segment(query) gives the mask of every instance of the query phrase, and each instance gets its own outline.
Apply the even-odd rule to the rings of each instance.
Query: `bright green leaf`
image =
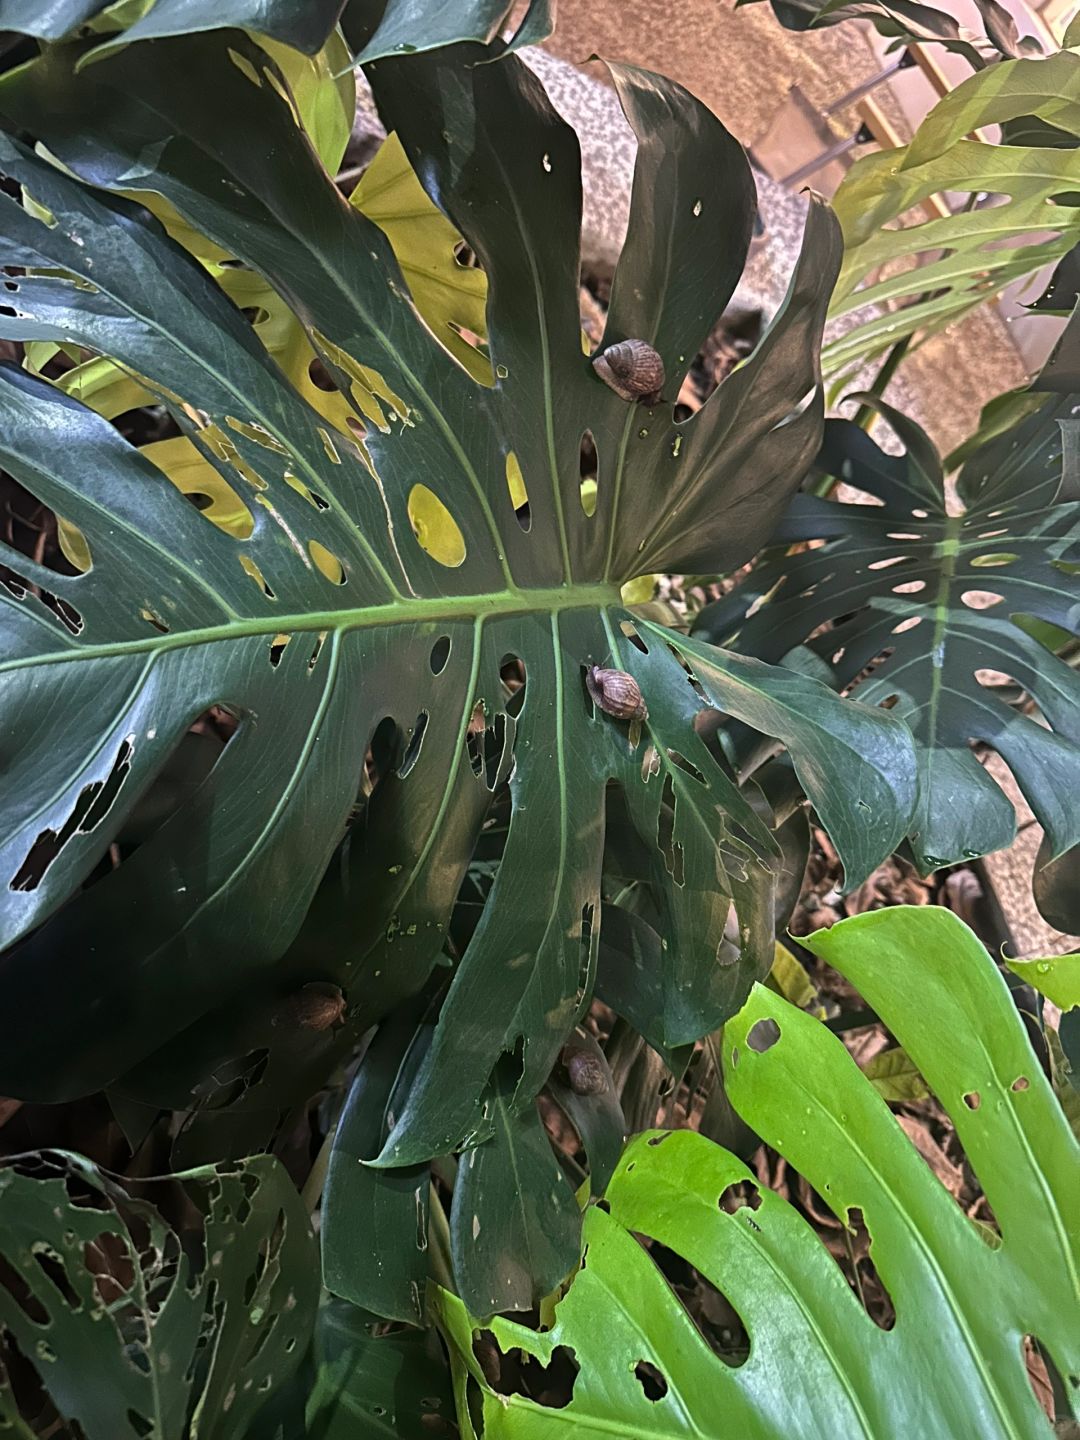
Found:
[[[496,1318],[488,1328],[502,1353],[521,1350],[545,1366],[559,1346],[571,1350],[578,1369],[570,1402],[559,1409],[491,1389],[471,1349],[474,1325],[455,1296],[440,1295],[440,1317],[454,1358],[461,1418],[469,1435],[465,1390],[472,1387],[487,1438],[740,1435],[750,1440],[834,1440],[838,1436],[934,1435],[1009,1440],[1051,1433],[1028,1377],[1023,1340],[1032,1335],[1051,1358],[1074,1405],[1080,1392],[1080,1153],[1030,1045],[1006,987],[982,945],[951,912],[935,907],[901,907],[859,915],[803,941],[854,985],[900,1040],[951,1117],[1000,1227],[1000,1244],[973,1223],[937,1180],[835,1035],[760,984],[724,1034],[724,1067],[731,1100],[747,1122],[805,1178],[843,1223],[858,1209],[871,1235],[870,1257],[896,1309],[895,1327],[877,1329],[807,1219],[728,1152],[690,1130],[640,1136],[625,1152],[602,1207],[589,1207],[582,1264],[547,1331]],[[733,1305],[749,1336],[749,1357],[735,1367],[715,1356],[640,1239],[655,1240],[696,1268]],[[719,1202],[730,1186],[749,1187],[750,1200],[732,1209]]]

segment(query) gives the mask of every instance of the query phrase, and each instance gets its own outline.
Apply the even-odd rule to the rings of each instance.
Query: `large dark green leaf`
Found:
[[[1034,1440],[1052,1433],[1028,1378],[1024,1339],[1033,1338],[1060,1374],[1066,1404],[1080,1401],[1080,1185],[1080,1154],[1004,983],[980,942],[954,915],[937,907],[900,907],[857,916],[803,942],[852,983],[894,1032],[947,1111],[996,1218],[997,1236],[972,1222],[931,1171],[840,1041],[815,1019],[760,985],[724,1034],[724,1069],[729,1096],[740,1114],[806,1181],[845,1227],[861,1216],[870,1234],[870,1260],[896,1310],[893,1328],[877,1328],[806,1218],[732,1154],[693,1132],[651,1132],[629,1146],[601,1206],[587,1212],[582,1266],[543,1332],[505,1319],[490,1323],[497,1356],[520,1349],[541,1367],[568,1349],[578,1369],[568,1405],[551,1409],[520,1393],[495,1394],[473,1353],[474,1324],[455,1296],[440,1297],[444,1326],[453,1347],[463,1434],[474,1437],[471,1415],[481,1415],[486,1440],[587,1436],[737,1436],[755,1440],[818,1440],[909,1435]],[[642,1236],[673,1251],[733,1306],[749,1336],[749,1356],[736,1366],[717,1356],[677,1298]]]
[[[444,0],[433,4],[431,0],[389,0],[372,34],[358,50],[356,64],[365,64],[386,56],[430,50],[464,41],[494,41],[515,8],[514,0]],[[529,0],[525,15],[520,19],[509,48],[538,43],[550,33],[554,22],[554,0]],[[349,20],[355,24],[357,11],[363,19],[376,7],[367,0],[351,0]]]
[[[912,798],[909,740],[893,719],[844,705],[819,686],[653,628],[635,643],[619,584],[641,571],[732,567],[760,544],[819,442],[822,404],[815,349],[839,253],[835,223],[815,205],[787,304],[759,348],[692,420],[675,425],[670,404],[631,406],[601,384],[581,351],[578,306],[579,169],[576,140],[516,57],[488,66],[477,49],[376,63],[377,86],[424,178],[487,268],[494,388],[478,386],[419,322],[383,233],[340,199],[277,92],[270,59],[236,32],[126,50],[75,73],[62,53],[8,77],[2,105],[70,169],[101,188],[156,190],[228,254],[264,273],[302,320],[341,391],[369,414],[362,445],[329,431],[273,365],[245,318],[139,208],[80,183],[11,139],[0,142],[3,170],[38,207],[0,199],[9,261],[36,271],[11,281],[1,333],[72,341],[114,356],[148,383],[233,488],[252,525],[245,540],[211,525],[106,423],[42,382],[9,368],[0,387],[6,468],[87,537],[93,568],[69,578],[8,551],[5,732],[17,737],[4,790],[5,940],[25,939],[6,961],[1,1089],[58,1098],[105,1084],[215,1009],[320,978],[346,990],[351,1023],[373,1023],[426,980],[493,791],[509,777],[513,805],[501,866],[385,1160],[411,1164],[492,1132],[480,1109],[501,1053],[522,1059],[514,1108],[530,1106],[593,984],[606,787],[621,786],[638,833],[655,858],[679,1042],[711,1028],[740,1004],[770,948],[752,928],[775,849],[766,829],[693,726],[702,708],[716,707],[787,740],[821,808],[828,757],[858,763],[858,799],[836,837],[852,881],[864,874],[903,833]],[[227,706],[240,722],[205,781],[114,871],[81,888],[194,719],[211,706]],[[673,206],[667,239],[682,254],[681,230],[724,208],[734,153],[724,130],[678,87],[644,77],[633,84],[687,117],[697,181]],[[344,945],[311,954],[294,937],[344,832],[375,732],[384,782],[335,865]],[[616,665],[637,675],[650,713],[641,735],[589,704],[582,675],[588,663]],[[465,555],[435,557],[414,534],[418,480],[452,510]],[[656,332],[692,345],[706,319],[669,277],[673,318],[656,302]],[[580,438],[589,429],[600,453],[599,504],[591,516],[580,503]],[[732,896],[739,902],[745,945],[717,966]],[[528,491],[528,514],[517,515],[506,476],[518,465]],[[510,694],[500,675],[508,656],[523,662],[527,687]],[[33,1035],[15,1017],[48,1009],[49,1029]],[[727,252],[712,309],[725,304],[733,261]]]
[[[581,1217],[575,1194],[553,1150],[535,1105],[517,1113],[513,1107],[514,1076],[498,1077],[484,1106],[490,1114],[493,1138],[465,1153],[460,1159],[454,1191],[450,1227],[455,1283],[465,1302],[476,1315],[486,1316],[498,1311],[529,1309],[566,1277],[577,1261]]]
[[[134,41],[232,27],[246,28],[312,54],[322,47],[338,19],[345,0],[152,0],[146,14],[108,41],[102,50]],[[118,28],[117,19],[101,14],[112,6],[114,0],[0,0],[0,29],[51,41],[74,37],[89,22],[101,16],[103,30]]]
[[[420,1440],[452,1434],[453,1401],[446,1362],[435,1333],[412,1330],[388,1330],[378,1318],[342,1301],[331,1300],[319,1309],[314,1345],[315,1379],[308,1399],[306,1440]]]
[[[60,1151],[14,1157],[0,1171],[6,1287],[0,1290],[0,1430],[24,1420],[35,1434],[53,1434],[56,1415],[88,1440],[166,1440],[196,1432],[210,1440],[242,1440],[255,1413],[294,1370],[306,1348],[318,1298],[317,1253],[305,1210],[283,1167],[269,1156],[124,1187],[81,1157]],[[34,1370],[45,1396],[35,1397],[25,1366]]]
[[[887,705],[912,728],[919,760],[919,798],[910,838],[919,864],[926,870],[1008,845],[1015,832],[1014,808],[972,753],[972,742],[985,742],[1005,759],[1048,835],[1052,857],[1080,842],[1080,681],[1073,670],[1014,621],[1027,615],[1074,633],[1080,632],[1080,582],[1077,577],[1080,518],[1073,473],[1063,474],[1062,426],[1075,427],[1072,404],[1062,400],[1042,409],[972,454],[957,478],[962,513],[948,513],[941,464],[922,431],[890,410],[883,410],[907,446],[905,456],[888,456],[852,422],[829,421],[819,462],[822,470],[871,494],[880,504],[843,504],[806,495],[796,497],[775,538],[782,542],[825,540],[825,545],[795,554],[774,553],[729,596],[703,612],[699,628],[712,639],[776,661],[804,643],[834,681],[868,706]],[[1033,697],[1046,724],[1024,714],[1013,702]]]
[[[431,1021],[418,1027],[415,1007],[402,1007],[383,1024],[361,1060],[335,1134],[324,1193],[321,1238],[324,1284],[332,1293],[383,1316],[416,1324],[422,1319],[428,1267],[429,1166],[425,1164],[391,1170],[376,1169],[363,1163],[377,1156],[392,1125],[395,1093],[405,1089],[430,1037]]]

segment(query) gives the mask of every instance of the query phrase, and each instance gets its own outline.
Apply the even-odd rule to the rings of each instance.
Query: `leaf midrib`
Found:
[[[601,585],[493,592],[447,597],[425,597],[360,608],[280,614],[270,613],[222,624],[161,634],[28,656],[0,664],[0,674],[29,667],[62,662],[73,662],[144,653],[163,653],[170,650],[261,635],[324,631],[338,633],[387,626],[482,618],[504,618],[531,614],[554,615],[566,610],[604,610],[613,605],[622,606],[619,586]]]

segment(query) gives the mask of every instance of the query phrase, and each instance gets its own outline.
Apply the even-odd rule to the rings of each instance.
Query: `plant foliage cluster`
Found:
[[[754,226],[755,184],[743,150],[703,105],[663,76],[613,63],[610,75],[638,144],[630,222],[599,347],[643,341],[664,364],[661,393],[635,404],[603,383],[581,330],[579,141],[515,51],[550,30],[550,5],[533,0],[509,34],[507,2],[183,0],[0,0],[1,340],[0,459],[9,493],[36,506],[41,540],[1,548],[0,1092],[41,1113],[74,1115],[72,1144],[8,1156],[1,1171],[0,1430],[87,1440],[453,1434],[1041,1435],[1047,1428],[1025,1373],[1025,1344],[1053,1370],[1060,1416],[1078,1401],[1075,956],[1017,973],[1064,1013],[1043,1072],[1004,981],[977,939],[945,911],[879,911],[804,942],[860,992],[953,1120],[997,1220],[981,1231],[932,1180],[867,1077],[775,968],[817,815],[854,887],[897,851],[926,871],[1009,844],[1016,820],[980,758],[1004,758],[1047,834],[1036,894],[1047,915],[1074,923],[1080,732],[1073,638],[1080,630],[1074,320],[1033,389],[1001,400],[962,454],[941,461],[919,428],[874,399],[905,450],[889,454],[854,422],[825,418],[828,379],[936,331],[1018,275],[1062,262],[1043,308],[1068,312],[1074,293],[1075,50],[1030,54],[990,4],[978,45],[917,4],[843,8],[962,48],[976,72],[935,110],[904,153],[859,161],[831,208],[814,200],[785,302],[758,345],[694,415],[676,418],[678,387],[737,287]],[[787,1159],[843,1222],[863,1216],[897,1322],[880,1332],[801,1217],[739,1158],[762,1140]],[[716,1353],[665,1279],[662,1256],[688,1267],[734,1311],[750,1352]],[[635,583],[660,572],[739,578],[689,629],[662,623]],[[730,1145],[654,1126],[659,1108],[706,1056]],[[354,67],[363,66],[391,138],[349,194],[335,182],[352,128]],[[945,185],[1007,202],[924,226],[893,223]],[[878,307],[822,353],[829,311]],[[838,7],[775,6],[785,23],[839,19]],[[118,1144],[80,1145],[79,1125],[102,1112]],[[882,282],[882,263],[927,251],[942,257]],[[605,704],[597,667],[635,704]],[[834,480],[875,503],[829,499]],[[1002,122],[1000,143],[963,137]]]

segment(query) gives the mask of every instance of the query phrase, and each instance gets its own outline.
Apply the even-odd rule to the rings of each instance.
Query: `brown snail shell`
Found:
[[[571,1089],[577,1094],[582,1095],[599,1094],[607,1088],[607,1078],[603,1065],[598,1056],[587,1050],[567,1047],[563,1053],[562,1059],[568,1075]]]
[[[288,997],[281,1010],[280,1018],[292,1026],[317,1031],[328,1030],[342,1020],[346,1006],[345,997],[338,986],[322,982],[311,982]]]
[[[618,719],[644,721],[649,715],[639,686],[635,678],[626,672],[591,665],[587,667],[585,676],[587,690],[595,705],[604,712]]]
[[[609,346],[591,359],[597,373],[611,389],[627,401],[654,404],[658,402],[666,378],[663,362],[659,354],[650,344],[640,339],[629,339]]]

